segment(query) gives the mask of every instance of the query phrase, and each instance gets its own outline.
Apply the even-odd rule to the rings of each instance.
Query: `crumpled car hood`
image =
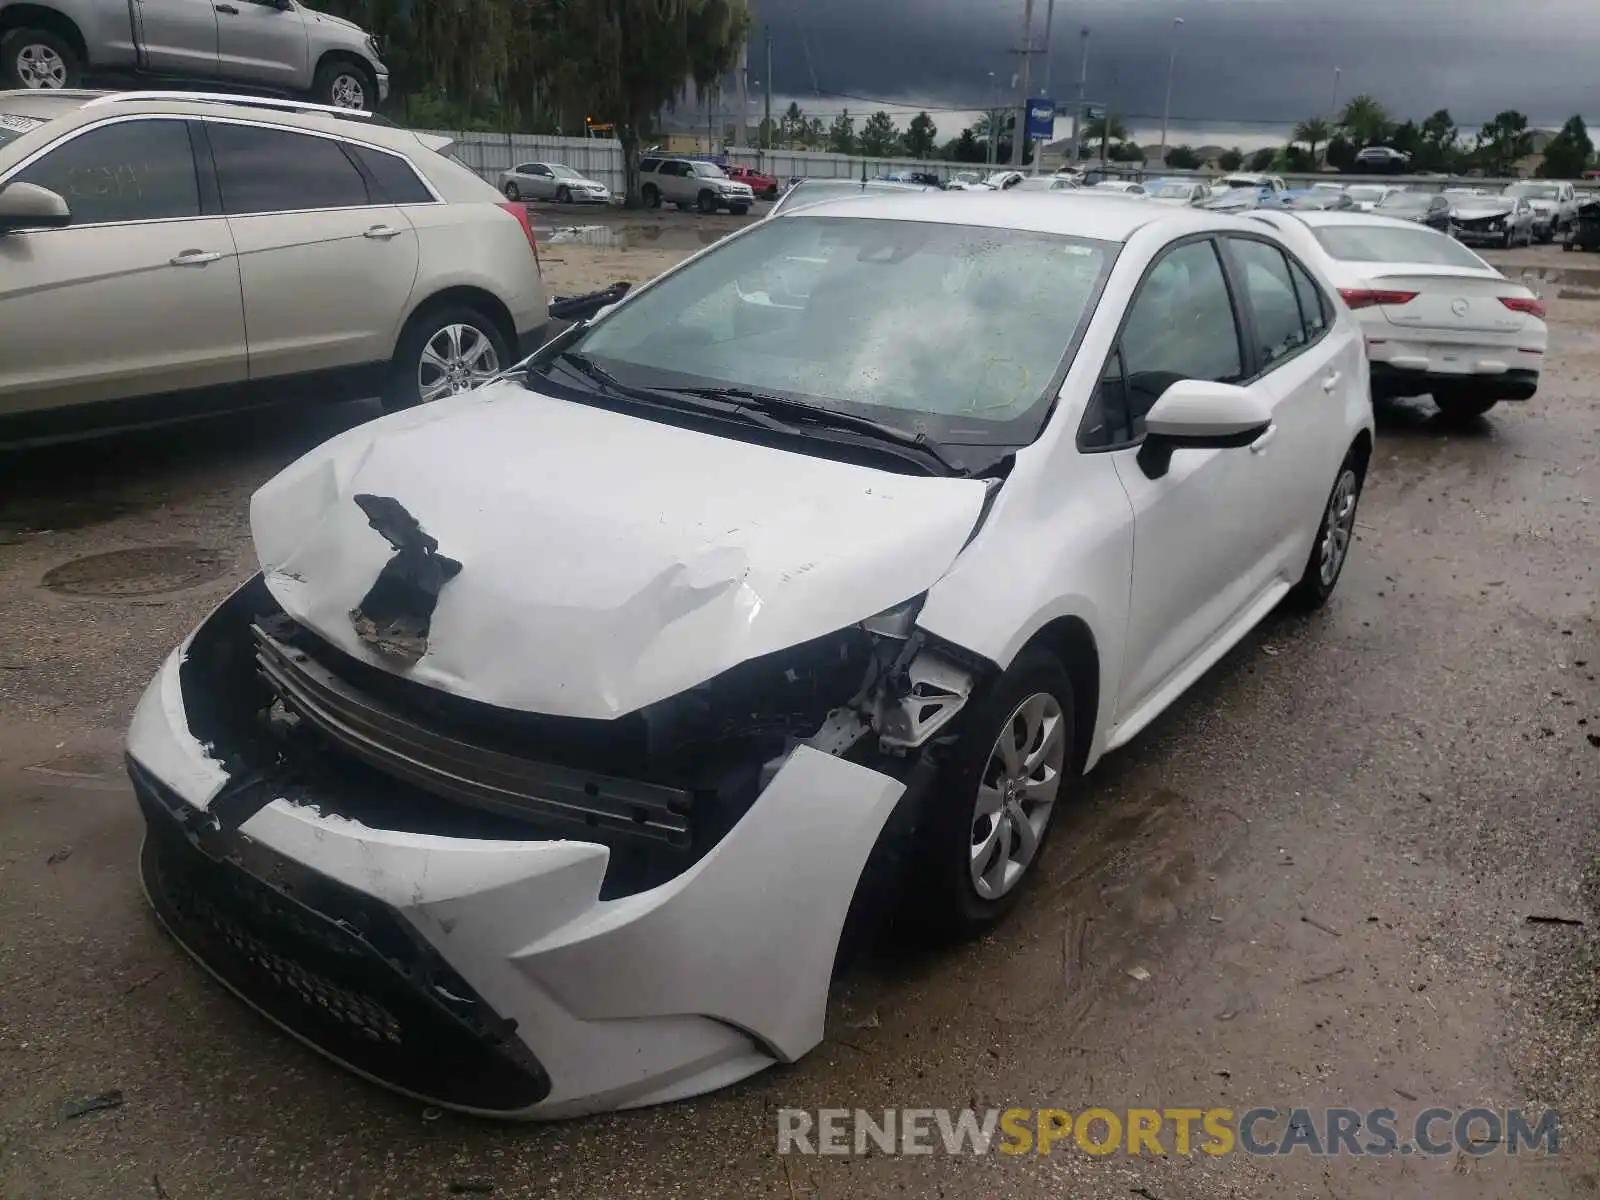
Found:
[[[456,695],[520,711],[603,719],[625,714],[694,686],[743,661],[843,628],[923,592],[949,570],[982,512],[987,485],[976,480],[908,476],[745,443],[556,399],[504,382],[354,428],[306,455],[263,486],[251,500],[252,534],[267,586],[286,613],[349,655]],[[396,552],[354,499],[392,498],[460,569],[439,588],[423,655],[408,664],[374,649],[358,635],[351,617]]]
[[[1512,211],[1512,206],[1505,204],[1498,204],[1492,203],[1458,203],[1455,208],[1456,215],[1461,218],[1472,220],[1494,217],[1505,217],[1510,215]]]

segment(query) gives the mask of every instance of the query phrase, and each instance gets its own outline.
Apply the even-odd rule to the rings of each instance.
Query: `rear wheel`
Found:
[[[1364,481],[1365,459],[1353,448],[1341,465],[1323,512],[1316,539],[1301,578],[1289,595],[1295,606],[1308,611],[1322,607],[1332,595],[1342,574],[1354,534],[1356,514]]]
[[[521,198],[519,186],[514,182],[507,182],[504,187],[504,193],[508,200],[514,202],[519,202]]]
[[[10,88],[49,90],[78,87],[81,81],[82,62],[77,52],[66,39],[51,31],[33,28],[11,30],[0,38],[0,85]]]
[[[494,321],[482,312],[464,305],[448,305],[417,315],[404,332],[391,365],[390,376],[383,401],[390,411],[412,407],[473,389],[511,363],[506,340]]]

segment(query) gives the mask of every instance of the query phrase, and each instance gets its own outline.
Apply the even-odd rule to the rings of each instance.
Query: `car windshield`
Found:
[[[1412,228],[1392,228],[1385,225],[1351,225],[1318,226],[1313,232],[1325,250],[1335,258],[1346,261],[1365,262],[1392,262],[1482,268],[1483,262],[1452,238],[1420,226]]]
[[[806,181],[793,187],[772,210],[775,214],[787,209],[852,195],[873,194],[919,190],[908,186],[882,183],[874,181],[865,183],[855,180],[842,179],[835,181]]]
[[[726,178],[725,174],[721,168],[715,164],[697,161],[692,164],[693,173],[697,176],[711,178]]]
[[[1027,444],[1036,436],[1048,410],[1058,369],[1080,336],[1119,248],[1113,243],[1062,235],[931,222],[798,215],[760,224],[637,294],[570,347],[629,386],[656,388],[736,388],[800,401],[839,413],[877,420],[947,445],[990,446]]]
[[[1383,188],[1352,186],[1347,188],[1345,193],[1354,202],[1377,202],[1383,200],[1386,194]]]
[[[1379,206],[1383,208],[1407,210],[1425,210],[1430,206],[1431,198],[1425,195],[1412,193],[1392,193],[1382,199]]]
[[[553,175],[560,178],[573,179],[582,179],[581,174],[569,166],[558,164],[551,164],[550,169]]]
[[[1532,200],[1537,199],[1556,199],[1559,195],[1559,188],[1553,184],[1545,184],[1523,183],[1508,186],[1503,192],[1505,196]]]
[[[17,114],[0,113],[0,147],[45,123],[44,119]]]
[[[1155,185],[1148,193],[1156,198],[1179,199],[1190,199],[1192,192],[1191,185],[1177,183]]]

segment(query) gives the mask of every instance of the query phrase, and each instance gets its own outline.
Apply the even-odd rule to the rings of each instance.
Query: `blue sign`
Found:
[[[1055,102],[1047,98],[1034,98],[1028,100],[1025,136],[1028,140],[1049,140],[1054,137]]]

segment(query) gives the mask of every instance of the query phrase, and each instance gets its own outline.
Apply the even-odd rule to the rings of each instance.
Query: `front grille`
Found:
[[[140,864],[150,901],[168,931],[216,975],[273,1020],[345,1065],[399,1090],[440,1103],[500,1113],[525,1109],[548,1096],[551,1084],[543,1068],[504,1020],[402,920],[385,906],[236,834],[225,834],[130,761],[130,774],[148,827]]]
[[[680,849],[690,841],[691,793],[682,789],[566,768],[483,747],[426,728],[353,686],[301,650],[274,637],[258,624],[252,627],[258,671],[289,709],[347,751],[378,770],[439,795],[504,816],[570,826],[575,834],[601,830],[614,836],[662,842]]]

